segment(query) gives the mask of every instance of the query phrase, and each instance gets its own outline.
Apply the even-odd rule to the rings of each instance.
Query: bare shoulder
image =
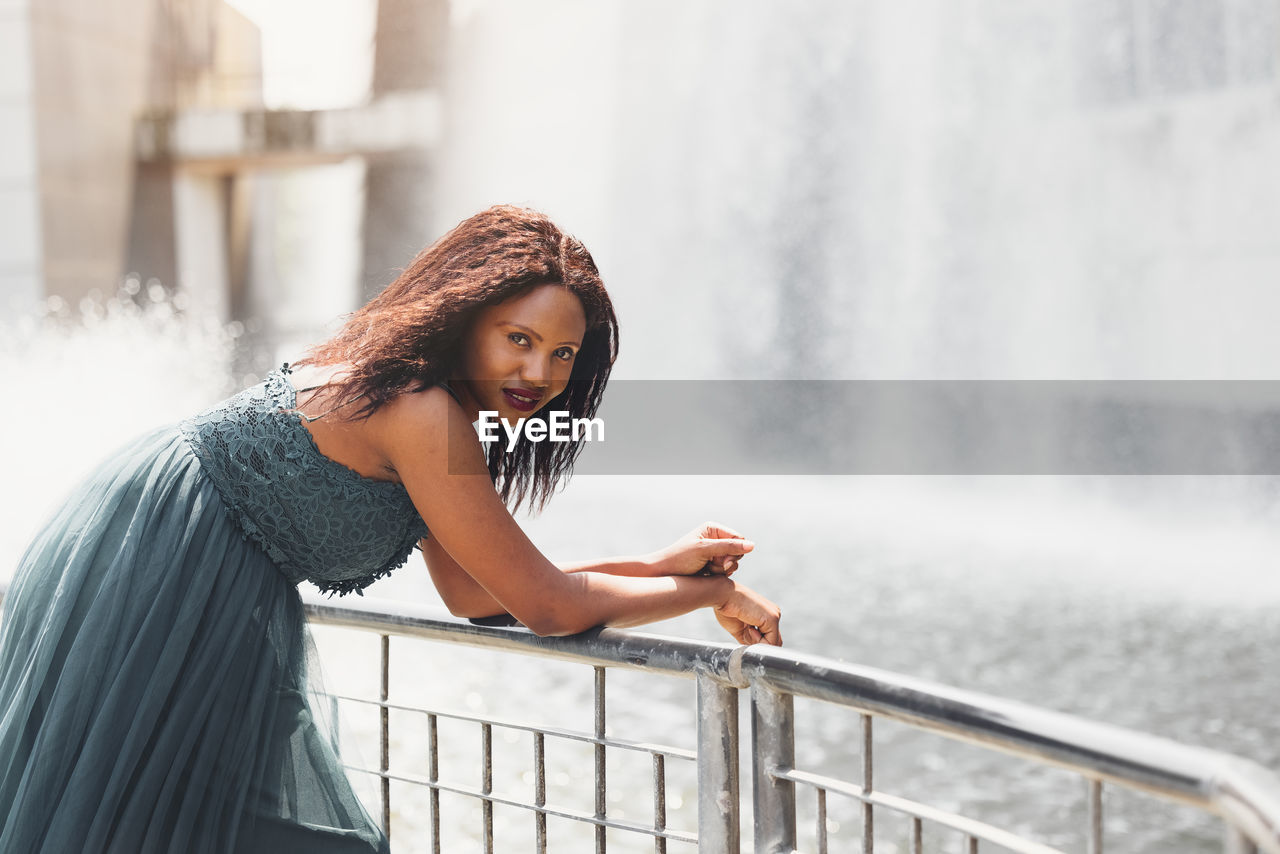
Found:
[[[371,419],[382,419],[391,425],[407,422],[418,425],[433,423],[445,424],[454,410],[465,421],[465,417],[461,407],[446,390],[438,386],[433,386],[417,392],[412,392],[399,395],[380,408]]]
[[[418,392],[402,394],[378,409],[368,420],[370,435],[395,468],[401,469],[410,464],[436,467],[432,463],[448,462],[450,471],[458,473],[460,464],[467,463],[467,469],[483,458],[475,430],[463,409],[449,393],[440,387],[431,387]]]

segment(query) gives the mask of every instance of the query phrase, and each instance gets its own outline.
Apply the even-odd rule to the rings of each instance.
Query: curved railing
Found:
[[[480,787],[468,788],[438,779],[434,728],[441,713],[425,711],[431,731],[431,771],[425,779],[408,780],[432,789],[432,849],[439,850],[438,791],[477,797],[483,805],[485,851],[493,850],[492,805],[528,809],[535,817],[535,850],[546,851],[545,817],[551,815],[595,825],[596,851],[605,851],[606,828],[651,836],[657,851],[665,851],[668,840],[697,843],[699,852],[739,853],[742,812],[738,760],[738,692],[748,690],[752,721],[750,782],[755,853],[790,852],[797,848],[797,789],[811,791],[816,799],[815,848],[827,851],[827,796],[836,795],[861,804],[863,852],[874,851],[876,816],[887,811],[907,817],[911,852],[921,852],[924,829],[937,827],[960,836],[971,853],[984,844],[1018,852],[1050,852],[1058,849],[980,820],[875,789],[873,721],[883,718],[1074,772],[1085,781],[1086,823],[1078,832],[1087,852],[1100,854],[1106,845],[1103,786],[1138,790],[1203,811],[1222,819],[1225,851],[1280,853],[1280,778],[1250,761],[1136,732],[888,672],[767,646],[742,647],[602,628],[571,637],[541,638],[521,628],[477,625],[424,607],[349,597],[343,600],[307,599],[308,616],[318,624],[371,631],[382,634],[382,730],[382,781],[384,822],[389,821],[390,780],[406,780],[389,767],[387,678],[390,636],[402,636],[582,663],[594,668],[595,726],[593,733],[575,733],[471,716],[484,736]],[[605,687],[608,668],[626,668],[694,679],[697,684],[697,753],[605,736]],[[849,780],[798,768],[795,758],[793,701],[801,696],[849,708],[861,719],[861,766]],[[596,750],[596,811],[592,814],[562,809],[546,802],[543,740],[547,737],[590,741]],[[605,796],[604,757],[608,748],[648,751],[654,757],[653,825],[610,819]],[[531,801],[493,795],[489,746],[494,726],[533,731],[535,791]],[[666,828],[664,780],[666,760],[697,760],[698,813],[696,834]]]

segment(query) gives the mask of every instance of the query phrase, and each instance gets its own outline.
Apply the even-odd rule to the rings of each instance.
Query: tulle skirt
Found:
[[[23,557],[4,604],[0,636],[0,853],[69,852],[321,852],[388,851],[385,839],[355,797],[331,741],[320,731],[307,700],[305,619],[299,595],[259,547],[243,538],[179,431],[172,428],[150,434],[115,456],[83,484],[43,528]]]

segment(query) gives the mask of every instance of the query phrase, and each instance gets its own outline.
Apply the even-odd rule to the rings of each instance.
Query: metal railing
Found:
[[[877,817],[890,813],[909,823],[907,848],[914,854],[924,851],[925,827],[961,839],[964,852],[978,852],[980,844],[1002,850],[1043,854],[1061,850],[1009,829],[875,788],[875,721],[883,719],[1073,772],[1082,778],[1085,822],[1077,834],[1089,854],[1108,850],[1102,789],[1114,786],[1190,806],[1221,819],[1227,854],[1280,854],[1280,778],[1248,760],[910,677],[776,648],[709,643],[608,629],[562,638],[540,638],[523,629],[477,625],[430,609],[368,599],[349,601],[307,599],[308,614],[313,623],[381,633],[381,689],[379,701],[345,698],[379,707],[381,758],[379,770],[384,828],[390,825],[392,780],[429,788],[431,851],[440,851],[440,792],[479,799],[485,852],[494,851],[493,805],[527,810],[534,816],[534,850],[547,851],[547,816],[586,823],[594,828],[595,850],[604,854],[609,829],[652,837],[656,852],[665,852],[669,841],[695,844],[700,852],[739,854],[743,816],[739,762],[739,695],[748,691],[752,732],[750,780],[755,854],[797,850],[797,789],[814,794],[816,815],[811,837],[817,853],[828,852],[828,797],[837,796],[859,805],[862,852],[872,854],[877,844]],[[426,716],[429,733],[429,772],[425,778],[397,773],[390,765],[389,712],[406,708],[388,702],[391,636],[417,638],[580,663],[593,668],[594,726],[590,733],[415,708]],[[609,737],[606,733],[606,678],[611,667],[696,679],[696,752]],[[810,698],[850,709],[859,720],[861,765],[854,779],[835,777],[796,766],[794,698]],[[547,803],[545,741],[548,737],[586,742],[594,748],[595,809],[590,813]],[[611,818],[607,810],[606,750],[646,751],[653,760],[653,823]],[[441,718],[469,721],[482,729],[481,785],[473,788],[440,779],[436,728]],[[495,795],[492,783],[492,732],[495,726],[533,734],[533,799]],[[669,760],[697,762],[697,833],[666,826],[666,765]]]

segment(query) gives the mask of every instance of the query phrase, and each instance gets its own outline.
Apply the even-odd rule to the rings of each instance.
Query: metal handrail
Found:
[[[308,617],[320,624],[548,657],[594,666],[602,680],[603,668],[617,667],[697,679],[700,725],[710,719],[717,723],[699,734],[699,850],[737,852],[737,691],[750,688],[752,702],[756,853],[791,850],[795,843],[795,786],[797,782],[840,793],[863,792],[866,820],[875,801],[892,801],[907,812],[911,802],[873,793],[870,778],[870,718],[892,718],[925,730],[1071,770],[1090,781],[1090,851],[1101,851],[1101,783],[1113,783],[1188,804],[1222,818],[1228,829],[1228,850],[1280,853],[1280,778],[1255,763],[1219,752],[899,674],[763,645],[747,647],[601,628],[570,637],[539,637],[522,628],[477,625],[432,608],[371,599],[306,599]],[[816,699],[858,710],[864,719],[866,777],[861,787],[819,777],[794,768],[792,696]],[[720,787],[715,791],[702,791],[708,782]]]
[[[547,814],[595,824],[597,852],[604,852],[606,827],[645,833],[665,852],[665,840],[697,841],[700,852],[739,853],[738,691],[750,689],[753,725],[752,776],[756,854],[793,851],[796,846],[795,785],[813,787],[819,795],[819,852],[826,852],[825,798],[828,791],[863,803],[863,852],[873,851],[872,809],[889,809],[912,817],[912,851],[920,851],[921,822],[928,821],[965,832],[973,852],[982,838],[1013,851],[1041,852],[1054,850],[987,824],[873,790],[871,749],[872,717],[890,718],[922,729],[1073,771],[1089,781],[1089,853],[1103,851],[1101,789],[1103,782],[1140,790],[1196,807],[1224,821],[1228,854],[1280,853],[1280,777],[1252,762],[1234,756],[916,678],[778,648],[705,642],[611,629],[597,629],[569,637],[539,637],[522,628],[477,625],[432,608],[370,598],[334,600],[307,595],[304,606],[312,623],[376,632],[382,636],[381,710],[383,822],[389,824],[389,782],[394,779],[431,787],[435,850],[439,850],[438,792],[447,791],[479,798],[485,805],[487,852],[492,850],[492,804],[532,809],[538,816],[538,851],[545,851]],[[449,715],[422,710],[430,719],[432,773],[426,781],[390,773],[388,747],[388,702],[389,636],[395,635],[547,657],[592,666],[596,674],[596,721],[593,735],[481,719],[487,745],[493,726],[533,730],[538,766],[538,795],[533,805],[494,795],[488,782],[477,791],[441,783],[435,768],[436,718]],[[690,757],[687,750],[606,738],[604,722],[605,668],[623,668],[696,679],[698,699],[698,832],[696,836],[665,827],[663,759]],[[826,777],[795,767],[792,699],[799,695],[858,710],[863,722],[863,780],[858,783]],[[546,805],[541,763],[543,735],[590,741],[596,750],[597,799],[595,816]],[[655,827],[608,819],[603,798],[604,752],[607,746],[652,752],[655,766]],[[0,600],[8,587],[0,581]]]

